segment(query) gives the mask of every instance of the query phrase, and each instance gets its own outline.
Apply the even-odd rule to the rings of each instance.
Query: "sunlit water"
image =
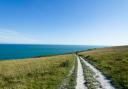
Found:
[[[26,45],[10,44],[0,44],[0,59],[15,59],[26,58],[38,56],[46,56],[60,54],[68,53],[78,51],[85,50],[93,48],[96,48],[100,46],[91,46],[75,45]]]

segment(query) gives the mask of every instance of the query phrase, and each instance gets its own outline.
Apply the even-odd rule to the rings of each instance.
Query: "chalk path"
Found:
[[[87,89],[87,88],[84,83],[85,83],[83,72],[83,70],[82,65],[78,56],[77,57],[78,66],[77,71],[77,78],[76,83],[77,81],[76,89]]]

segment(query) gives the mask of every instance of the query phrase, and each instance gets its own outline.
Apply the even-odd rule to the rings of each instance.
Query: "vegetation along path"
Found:
[[[92,65],[82,58],[80,57],[76,57],[80,60],[81,60],[82,65],[81,69],[83,66],[84,76],[86,81],[85,84],[86,85],[88,89],[115,89],[110,83],[110,81],[106,79],[107,78],[103,75],[102,74],[99,70],[98,70]]]

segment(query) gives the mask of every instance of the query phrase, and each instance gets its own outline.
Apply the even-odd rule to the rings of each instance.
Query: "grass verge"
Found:
[[[105,74],[108,79],[109,77],[109,80],[112,80],[112,83],[116,88],[121,89],[128,89],[128,46],[121,46],[117,47],[104,48],[88,51],[79,53],[79,55],[80,55],[87,58],[88,59],[88,63],[89,62],[93,65],[98,69],[103,72],[104,76]]]
[[[74,60],[75,56],[73,55],[61,55],[57,56],[47,57],[33,58],[22,60],[16,60],[0,61],[0,89],[57,89],[57,87],[64,78],[69,72],[73,66],[74,64]]]
[[[75,89],[76,84],[77,72],[77,61],[75,57],[74,65],[67,76],[66,76],[62,82],[62,83],[59,88],[60,89]]]

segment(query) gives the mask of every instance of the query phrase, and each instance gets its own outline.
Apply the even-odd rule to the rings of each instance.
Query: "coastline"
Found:
[[[23,58],[19,58],[13,59],[14,58],[10,59],[0,59],[0,61],[13,60],[23,60],[32,58],[36,58],[47,57],[57,56],[62,55],[75,54],[76,52],[81,53],[79,52],[84,52],[97,49],[97,48],[91,48],[93,49],[89,49],[78,51],[71,52],[63,53],[58,54],[60,53],[56,54],[47,55],[37,56],[27,57]],[[100,48],[98,48],[98,49],[99,49]]]

